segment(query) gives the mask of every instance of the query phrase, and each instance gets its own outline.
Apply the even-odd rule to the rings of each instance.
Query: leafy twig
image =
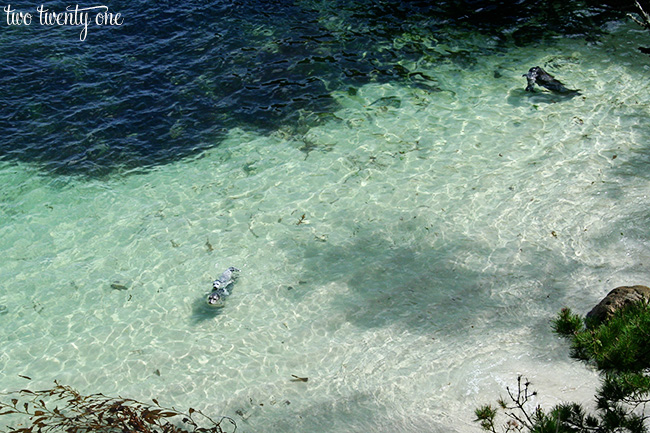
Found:
[[[0,415],[21,415],[29,418],[29,424],[16,428],[8,426],[8,433],[46,433],[56,431],[64,431],[70,433],[82,433],[101,432],[105,433],[122,432],[157,433],[226,433],[221,426],[224,421],[228,421],[233,427],[231,433],[236,432],[236,423],[230,417],[221,417],[217,422],[201,411],[190,408],[186,414],[174,408],[161,407],[157,400],[153,399],[154,406],[131,399],[108,397],[102,394],[82,395],[71,387],[55,382],[55,386],[49,390],[33,391],[25,389],[1,395],[9,399],[10,403],[0,401]]]

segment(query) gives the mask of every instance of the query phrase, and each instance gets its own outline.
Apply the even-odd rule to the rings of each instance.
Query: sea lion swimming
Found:
[[[229,286],[235,281],[236,277],[235,272],[240,272],[240,270],[234,267],[228,267],[219,277],[219,278],[213,281],[212,286],[213,287],[212,291],[208,296],[207,303],[211,305],[222,305],[226,297],[230,295],[230,293],[227,288]]]
[[[525,90],[530,92],[534,91],[534,85],[536,84],[549,90],[556,93],[567,94],[576,94],[580,91],[566,88],[563,83],[553,77],[540,67],[536,66],[529,69],[528,73],[521,75],[527,78],[527,86]]]

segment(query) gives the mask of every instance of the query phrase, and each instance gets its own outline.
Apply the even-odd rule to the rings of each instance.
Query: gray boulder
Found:
[[[586,315],[586,322],[593,326],[602,323],[610,318],[619,310],[630,304],[644,300],[647,302],[650,301],[650,288],[642,285],[637,285],[633,286],[624,286],[618,287],[609,292],[607,296]]]

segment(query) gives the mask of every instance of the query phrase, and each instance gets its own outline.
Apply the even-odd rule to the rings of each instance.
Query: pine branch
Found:
[[[516,398],[510,389],[511,388],[506,387],[508,394],[515,406],[506,408],[511,410],[516,409],[523,415],[523,418],[512,412],[507,413],[509,416],[528,428],[532,429],[534,422],[532,418],[528,413],[524,406],[529,400],[529,399],[537,394],[536,392],[529,393],[529,388],[530,382],[526,380],[523,390],[521,382],[522,376],[520,375],[517,380],[518,386]]]

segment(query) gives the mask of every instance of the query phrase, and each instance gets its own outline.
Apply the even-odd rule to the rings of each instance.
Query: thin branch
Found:
[[[650,14],[647,13],[643,8],[638,1],[639,0],[635,0],[635,4],[638,10],[639,10],[639,14],[642,18],[642,20],[638,19],[634,14],[629,13],[626,15],[638,24],[647,29],[650,29]]]

